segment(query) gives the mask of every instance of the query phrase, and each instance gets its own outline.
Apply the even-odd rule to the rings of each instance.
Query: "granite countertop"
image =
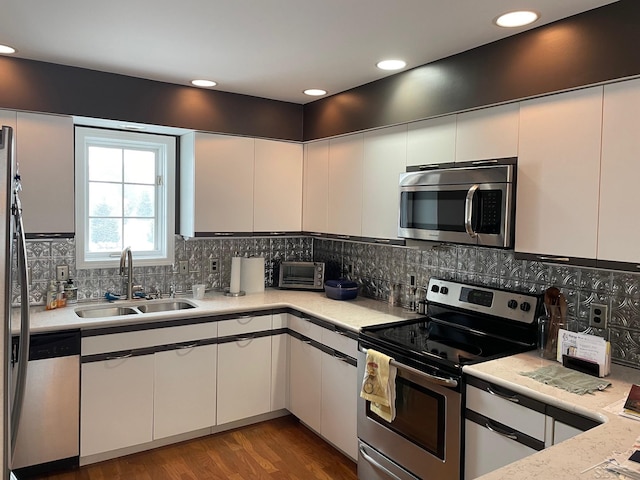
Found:
[[[81,318],[75,313],[76,309],[102,305],[123,305],[149,302],[145,300],[119,301],[110,304],[105,301],[86,302],[46,311],[43,307],[31,307],[31,332],[35,333],[59,330],[97,328],[119,325],[147,322],[154,322],[171,319],[188,318],[282,308],[291,308],[335,324],[343,328],[357,332],[363,327],[372,325],[395,322],[418,317],[415,313],[399,307],[393,307],[385,302],[359,297],[353,300],[339,301],[327,298],[324,292],[317,292],[267,289],[262,293],[254,293],[239,297],[229,297],[220,292],[207,292],[203,300],[197,300],[188,296],[175,298],[187,300],[196,305],[196,308],[165,312],[97,318]],[[13,312],[12,329],[17,332],[19,324],[19,309]]]
[[[519,373],[532,371],[553,362],[541,359],[534,351],[465,367],[464,372],[558,407],[604,422],[603,424],[563,442],[529,456],[478,478],[485,480],[510,480],[543,479],[566,480],[602,478],[617,478],[610,474],[595,468],[585,471],[604,460],[614,451],[622,452],[630,449],[640,434],[640,421],[624,418],[618,415],[633,383],[640,383],[640,370],[612,364],[612,374],[606,378],[612,385],[593,394],[577,395],[552,386],[545,385]]]

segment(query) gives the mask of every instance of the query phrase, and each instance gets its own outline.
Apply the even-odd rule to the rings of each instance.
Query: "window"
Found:
[[[136,265],[156,265],[173,263],[174,249],[173,244],[176,149],[176,137],[133,132],[109,130],[84,127],[76,127],[75,136],[76,199],[76,255],[78,268],[112,267],[118,265],[121,252],[125,247],[131,247]]]

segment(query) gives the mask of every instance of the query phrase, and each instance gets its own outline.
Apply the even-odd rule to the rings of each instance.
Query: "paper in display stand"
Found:
[[[557,361],[562,362],[562,356],[565,355],[590,361],[599,364],[599,376],[603,377],[610,374],[611,352],[610,343],[603,338],[595,335],[572,332],[563,329],[559,329],[558,336]]]

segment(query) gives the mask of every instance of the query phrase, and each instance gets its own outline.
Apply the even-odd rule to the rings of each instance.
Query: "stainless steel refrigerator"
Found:
[[[0,331],[0,344],[2,351],[2,368],[0,372],[0,383],[2,391],[3,405],[1,416],[3,433],[0,439],[2,450],[2,480],[15,478],[10,471],[11,463],[16,441],[24,399],[29,353],[29,283],[27,277],[27,257],[21,205],[19,195],[21,188],[20,178],[15,158],[13,128],[3,125],[0,132],[0,211],[4,219],[0,224],[0,247],[3,251],[0,257],[0,269],[3,281],[0,299],[3,315],[3,327]],[[20,320],[15,326],[20,330],[13,333],[19,335],[17,355],[13,355],[12,348],[12,293],[14,272],[20,286]]]

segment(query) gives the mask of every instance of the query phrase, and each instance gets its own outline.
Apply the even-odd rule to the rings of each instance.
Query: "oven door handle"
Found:
[[[456,388],[458,385],[458,380],[451,378],[447,378],[441,377],[427,373],[400,363],[392,359],[390,364],[394,366],[400,370],[405,370],[431,383],[450,388]],[[367,350],[361,347],[360,346],[360,351],[365,354],[367,353]]]
[[[360,455],[370,464],[377,469],[381,471],[392,480],[402,480],[402,479],[389,470],[383,465],[377,461],[373,457],[369,456],[361,445],[359,448]]]
[[[389,363],[394,366],[400,370],[406,370],[426,380],[431,383],[450,388],[456,388],[458,385],[458,381],[454,379],[450,378],[441,377],[427,373],[397,362],[393,360]]]
[[[478,233],[473,230],[472,221],[473,201],[475,194],[479,187],[479,184],[473,184],[469,189],[466,196],[465,203],[465,229],[470,237],[475,238],[478,236]]]

